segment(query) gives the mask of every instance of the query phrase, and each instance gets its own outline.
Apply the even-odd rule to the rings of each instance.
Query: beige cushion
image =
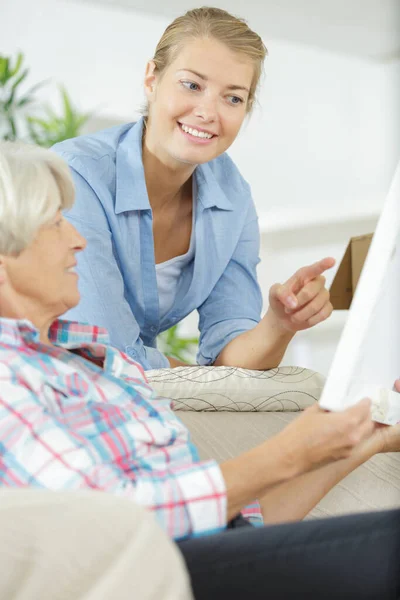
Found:
[[[208,367],[197,366],[153,370],[146,373],[150,383],[160,395],[173,399],[175,410],[209,412],[266,412],[299,411],[314,403],[320,397],[324,383],[324,377],[313,371],[297,367],[282,367],[266,371],[259,371],[230,367]]]

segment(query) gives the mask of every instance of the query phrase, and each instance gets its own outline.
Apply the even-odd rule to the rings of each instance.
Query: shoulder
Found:
[[[77,158],[83,161],[90,160],[98,160],[105,156],[114,157],[121,140],[127,132],[133,127],[133,123],[120,125],[91,134],[75,137],[56,144],[52,148],[53,151],[69,160]]]
[[[88,135],[84,135],[69,139],[54,145],[52,149],[64,159],[74,171],[95,189],[98,185],[102,183],[109,187],[114,181],[116,166],[116,157],[122,143],[125,138],[135,127],[135,122],[117,126]],[[80,184],[79,180],[75,181],[76,185]]]
[[[52,150],[61,156],[71,168],[76,192],[76,201],[70,215],[75,217],[82,216],[81,211],[86,215],[88,199],[94,194],[98,199],[102,199],[102,203],[111,206],[114,200],[117,171],[117,157],[131,147],[130,138],[135,135],[136,123],[128,123],[94,133],[66,140],[53,146]],[[89,209],[92,210],[92,202]]]

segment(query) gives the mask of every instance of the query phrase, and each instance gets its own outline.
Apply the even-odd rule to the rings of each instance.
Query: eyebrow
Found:
[[[179,70],[181,71],[185,71],[190,72],[202,79],[206,81],[208,81],[208,77],[192,69],[188,69],[184,68]],[[229,90],[241,90],[245,91],[249,94],[249,89],[245,86],[241,86],[232,84],[227,86],[228,91]]]

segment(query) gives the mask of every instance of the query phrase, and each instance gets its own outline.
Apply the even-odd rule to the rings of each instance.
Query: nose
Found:
[[[82,251],[86,248],[87,242],[86,240],[71,223],[67,221],[69,229],[70,241],[70,245],[72,249],[76,252]]]
[[[207,123],[211,123],[217,121],[217,105],[218,99],[212,94],[208,94],[203,96],[197,105],[194,112],[196,117],[198,117],[202,120]]]

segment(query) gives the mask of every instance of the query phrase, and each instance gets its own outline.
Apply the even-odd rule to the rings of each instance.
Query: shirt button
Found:
[[[155,326],[151,326],[150,329],[151,332],[153,333],[157,331],[157,328]]]

